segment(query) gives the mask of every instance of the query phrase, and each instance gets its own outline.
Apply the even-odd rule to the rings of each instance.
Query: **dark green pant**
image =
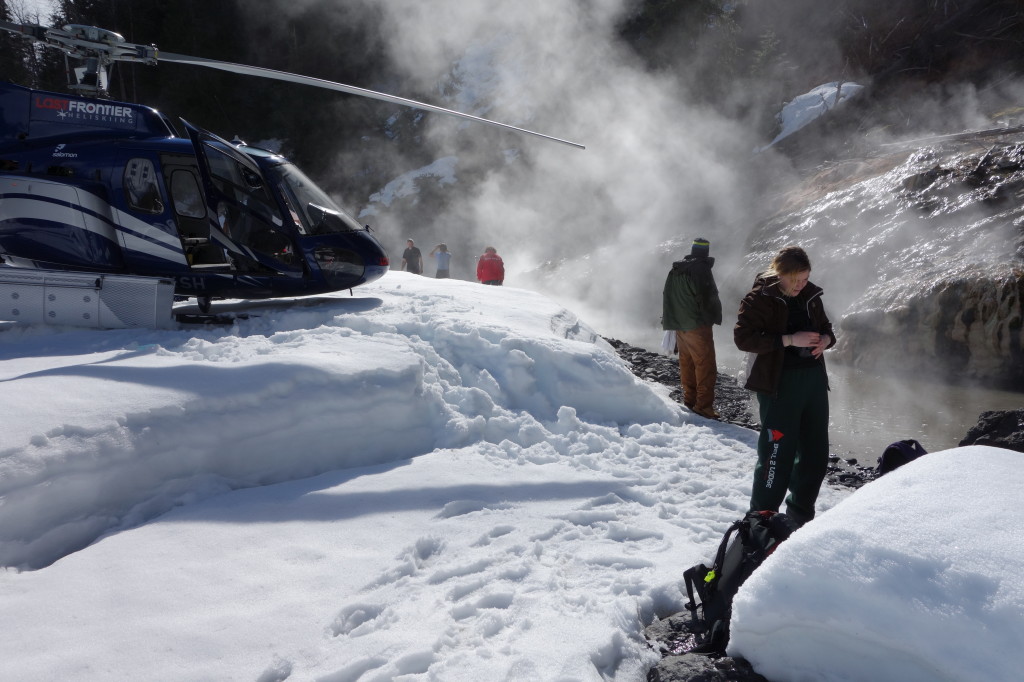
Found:
[[[758,443],[758,461],[755,469],[750,509],[778,511],[788,489],[787,512],[801,521],[813,519],[815,502],[828,467],[828,427],[829,415],[827,379],[823,366],[783,369],[777,397],[762,393],[757,394],[762,428]]]

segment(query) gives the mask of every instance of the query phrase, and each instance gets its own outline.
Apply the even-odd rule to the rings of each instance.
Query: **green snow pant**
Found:
[[[758,392],[761,431],[758,442],[758,460],[755,468],[750,511],[769,510],[778,511],[788,489],[787,512],[798,521],[805,522],[813,518],[815,513],[814,505],[828,466],[828,431],[829,413],[827,376],[822,366],[784,369],[776,396]]]

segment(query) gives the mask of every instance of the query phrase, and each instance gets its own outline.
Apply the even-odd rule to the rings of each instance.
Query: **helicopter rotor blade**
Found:
[[[118,61],[137,62],[153,65],[162,61],[208,67],[245,75],[250,75],[323,88],[366,97],[423,110],[436,112],[545,139],[581,149],[586,149],[581,144],[508,124],[417,101],[344,84],[270,69],[177,54],[160,52],[155,46],[127,43],[121,35],[107,30],[85,25],[70,24],[59,29],[30,24],[17,24],[0,20],[0,29],[20,34],[31,40],[59,49],[71,56],[82,59],[91,59],[103,67]],[[92,87],[102,94],[106,94],[103,87]]]
[[[0,21],[0,29],[6,30],[13,33],[17,33],[36,41],[46,42],[46,27],[30,24],[20,24],[4,21]]]
[[[538,137],[585,150],[585,146],[571,141],[465,113],[405,98],[326,80],[259,67],[164,52],[159,51],[157,60],[209,67],[240,74],[250,75],[323,88],[358,95],[413,108],[441,113]]]

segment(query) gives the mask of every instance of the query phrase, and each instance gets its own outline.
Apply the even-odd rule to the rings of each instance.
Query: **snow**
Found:
[[[786,103],[778,116],[782,129],[771,142],[757,151],[763,151],[796,132],[810,123],[859,94],[863,90],[863,86],[852,82],[841,82],[837,81],[820,85]]]
[[[1012,520],[1024,479],[1021,453],[981,445],[930,454],[871,483],[792,536],[750,578],[735,599],[730,652],[746,657],[760,673],[773,680],[1019,680],[1024,632],[1024,535]]]
[[[419,195],[419,182],[430,179],[436,181],[439,185],[452,184],[456,182],[457,157],[447,156],[436,160],[425,166],[402,174],[385,185],[382,190],[373,194],[369,198],[371,205],[360,212],[359,216],[360,220],[377,215],[378,211],[377,206],[389,207],[396,199]]]
[[[229,326],[105,331],[0,325],[0,410],[5,416],[0,452],[0,566],[2,678],[22,680],[474,680],[642,680],[659,655],[641,636],[645,624],[683,609],[682,570],[709,558],[728,525],[746,511],[757,434],[695,416],[669,399],[666,388],[640,382],[600,337],[572,312],[531,291],[394,273],[348,294],[217,307],[249,312]],[[1005,672],[1020,667],[1022,600],[1019,530],[1001,521],[1020,485],[1016,454],[975,446],[928,455],[856,492],[823,487],[817,519],[796,533],[744,587],[737,599],[732,648],[773,679],[876,679],[887,668],[903,679],[1011,679]]]

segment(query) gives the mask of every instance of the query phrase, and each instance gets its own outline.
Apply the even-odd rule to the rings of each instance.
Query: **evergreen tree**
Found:
[[[0,75],[6,80],[22,85],[32,85],[32,75],[29,67],[32,54],[32,48],[30,43],[20,36],[3,30],[0,34]],[[18,23],[22,21],[22,17],[13,17],[9,9],[6,0],[0,0],[0,19],[9,22]]]

